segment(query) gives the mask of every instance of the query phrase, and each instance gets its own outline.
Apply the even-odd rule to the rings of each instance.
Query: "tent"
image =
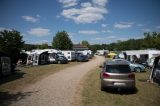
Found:
[[[159,84],[160,84],[160,78],[158,77],[159,78],[155,80],[155,74],[157,70],[155,70],[159,67],[160,63],[160,56],[159,56],[155,57],[155,58],[151,72],[149,78],[150,83],[151,82],[155,82]],[[159,74],[158,72],[157,74]]]
[[[107,55],[111,58],[112,58],[117,55],[116,53],[112,52]]]
[[[0,51],[0,78],[2,75],[6,75],[11,74],[12,70],[10,69],[12,69],[11,64],[11,60],[9,56],[4,53]]]

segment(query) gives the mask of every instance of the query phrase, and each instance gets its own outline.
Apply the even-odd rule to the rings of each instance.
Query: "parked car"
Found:
[[[84,62],[88,61],[88,56],[84,55],[81,53],[76,53],[76,60],[80,62]]]
[[[130,67],[132,72],[145,72],[145,68],[144,65],[139,64],[135,63],[133,63],[124,59],[113,59],[113,61],[123,61],[129,64]]]
[[[148,62],[148,66],[152,68],[155,58],[156,57],[150,57],[152,58],[148,59],[147,64]]]
[[[61,55],[62,56],[58,56],[57,61],[58,64],[64,64],[68,63],[68,60],[65,56]]]
[[[106,89],[104,88],[112,88],[127,89],[133,89],[134,91],[135,87],[135,77],[134,73],[132,73],[128,63],[121,61],[107,61],[102,65],[104,66],[100,66],[102,69],[100,73],[101,85],[101,89],[102,91]]]
[[[55,53],[51,53],[50,55],[49,53],[49,61],[50,63],[54,63],[63,64],[68,63],[68,62],[67,58],[63,55]]]
[[[158,82],[160,82],[160,62],[154,72],[153,77],[154,80]]]

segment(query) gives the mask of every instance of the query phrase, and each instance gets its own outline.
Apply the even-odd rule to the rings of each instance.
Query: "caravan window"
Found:
[[[32,56],[30,56],[29,55],[28,60],[32,60]]]
[[[35,60],[38,60],[38,56],[37,57],[36,55]]]
[[[9,64],[10,63],[10,59],[7,57],[1,57],[2,64]]]
[[[42,55],[41,59],[44,60],[45,60],[45,55]]]
[[[158,70],[160,70],[160,60],[157,67]]]

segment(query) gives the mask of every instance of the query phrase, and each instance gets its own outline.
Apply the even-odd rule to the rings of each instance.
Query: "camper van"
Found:
[[[49,63],[48,62],[48,54],[49,56],[48,51],[40,50],[35,50],[31,52],[26,52],[28,55],[27,60],[27,64],[30,65],[41,65]]]
[[[89,58],[92,58],[93,54],[91,50],[85,50],[81,51],[78,51],[78,53],[81,53]]]
[[[101,56],[105,55],[109,53],[109,50],[103,50],[105,49],[101,50],[97,50],[96,54],[100,56]]]
[[[64,55],[67,59],[69,61],[74,61],[76,58],[75,51],[62,51],[61,51],[63,55],[64,53]]]

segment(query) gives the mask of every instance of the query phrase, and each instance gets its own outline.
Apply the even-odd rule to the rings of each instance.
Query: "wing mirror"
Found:
[[[104,68],[101,64],[99,67],[100,68]]]

